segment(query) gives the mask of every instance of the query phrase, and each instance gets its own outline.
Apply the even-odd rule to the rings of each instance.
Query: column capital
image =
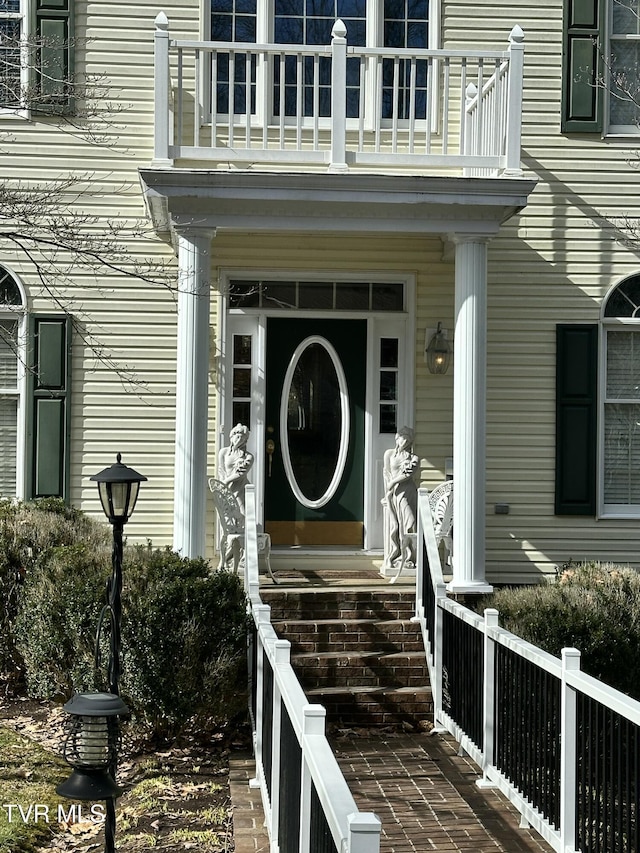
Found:
[[[172,228],[178,238],[195,239],[199,238],[212,240],[216,236],[217,230],[215,227],[207,226],[202,226],[192,223],[184,224],[173,222]]]
[[[476,233],[458,232],[451,232],[446,235],[446,240],[456,245],[471,243],[482,244],[488,244],[492,239],[496,235],[478,232]]]

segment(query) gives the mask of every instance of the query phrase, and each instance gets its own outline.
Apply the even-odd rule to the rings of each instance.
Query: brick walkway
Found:
[[[519,828],[520,815],[499,791],[477,788],[478,768],[469,758],[457,756],[457,744],[447,736],[420,734],[375,734],[358,732],[335,738],[333,744],[339,763],[359,809],[376,813],[382,821],[381,853],[427,853],[431,851],[472,851],[476,853],[546,853],[552,850],[534,831]],[[266,853],[268,846],[259,791],[249,790],[248,780],[254,771],[252,761],[236,759],[232,765],[232,798],[234,809],[234,835],[237,853]]]

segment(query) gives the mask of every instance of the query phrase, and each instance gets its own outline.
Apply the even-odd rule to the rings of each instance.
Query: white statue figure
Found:
[[[248,473],[252,466],[254,461],[253,455],[247,451],[246,447],[249,436],[249,428],[239,423],[230,431],[230,446],[221,448],[219,455],[218,479],[226,485],[233,494],[244,517],[245,514],[244,491],[248,482]]]
[[[383,475],[385,496],[382,502],[385,507],[385,516],[384,569],[396,567],[402,564],[403,549],[407,548],[411,549],[410,558],[406,563],[415,565],[415,537],[406,536],[416,531],[417,489],[414,476],[419,464],[418,458],[413,452],[414,431],[405,426],[398,431],[395,437],[395,447],[384,452]]]

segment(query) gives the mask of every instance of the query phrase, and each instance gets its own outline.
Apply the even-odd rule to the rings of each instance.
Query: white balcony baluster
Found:
[[[524,36],[519,26],[512,29],[508,50],[422,50],[349,46],[347,29],[340,19],[334,24],[331,45],[317,46],[182,41],[170,39],[168,21],[162,13],[156,18],[155,49],[155,133],[154,164],[168,165],[179,159],[207,162],[246,163],[317,168],[324,164],[330,171],[394,169],[408,174],[456,170],[465,175],[522,175],[520,160]],[[359,79],[358,112],[347,115],[347,62],[351,79]],[[323,83],[325,63],[331,63],[331,114],[327,116],[327,90]],[[175,79],[175,116],[171,115],[170,71]],[[387,62],[391,72],[387,87],[382,77]]]

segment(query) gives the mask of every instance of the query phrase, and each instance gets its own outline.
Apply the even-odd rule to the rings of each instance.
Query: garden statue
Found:
[[[416,532],[417,488],[414,478],[419,462],[418,458],[413,452],[414,431],[405,426],[398,431],[395,437],[395,448],[385,451],[383,465],[383,476],[385,495],[382,501],[384,509],[384,557],[383,570],[405,565],[415,565],[415,536],[409,536]],[[404,551],[409,550],[408,556]]]
[[[230,446],[221,448],[219,455],[218,479],[227,486],[234,496],[243,516],[245,515],[244,490],[248,482],[248,473],[252,466],[254,461],[253,455],[247,451],[246,447],[249,436],[249,428],[239,423],[230,431]]]

